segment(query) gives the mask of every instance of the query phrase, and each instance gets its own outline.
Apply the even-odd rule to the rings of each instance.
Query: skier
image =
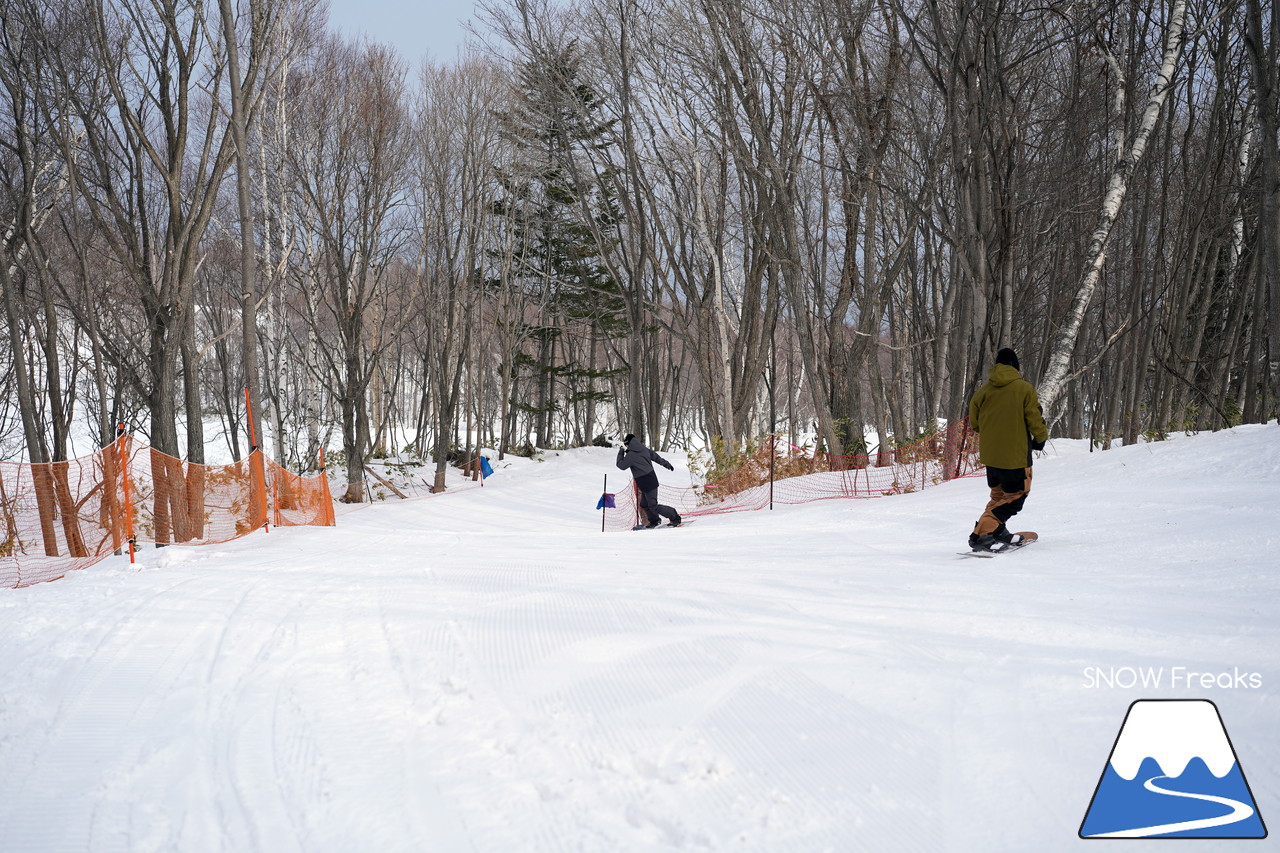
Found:
[[[617,468],[623,470],[630,469],[641,496],[640,505],[648,518],[644,528],[651,529],[658,527],[662,516],[667,518],[671,527],[678,527],[681,523],[681,517],[675,509],[658,503],[658,493],[659,483],[652,463],[660,464],[670,470],[674,470],[673,466],[661,456],[647,447],[633,434],[627,434],[623,440],[624,446],[618,449],[616,464]]]
[[[986,468],[987,482],[991,489],[989,502],[969,538],[970,549],[981,552],[997,552],[1023,543],[1024,536],[1008,531],[1006,522],[1023,508],[1032,480],[1032,451],[1044,449],[1048,434],[1035,388],[1021,377],[1018,357],[1012,348],[1002,348],[997,353],[987,381],[972,397],[969,408],[969,425],[979,436],[979,459]]]

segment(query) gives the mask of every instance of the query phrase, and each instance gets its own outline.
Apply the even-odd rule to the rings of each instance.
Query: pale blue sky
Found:
[[[352,36],[366,34],[370,39],[394,45],[415,68],[427,55],[438,61],[449,62],[456,58],[457,51],[468,36],[462,24],[475,16],[475,0],[345,0],[330,0],[330,29]]]

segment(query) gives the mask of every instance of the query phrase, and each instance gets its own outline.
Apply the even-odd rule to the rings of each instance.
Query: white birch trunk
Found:
[[[309,238],[303,244],[303,285],[304,307],[308,322],[303,354],[303,359],[306,366],[300,373],[301,384],[300,395],[303,405],[303,415],[307,433],[308,453],[317,453],[322,447],[319,431],[322,411],[321,391],[318,378],[321,370],[317,329],[319,296],[315,276],[316,267],[314,238]]]
[[[1132,143],[1119,159],[1111,175],[1104,198],[1099,222],[1089,241],[1087,259],[1077,292],[1050,354],[1048,367],[1039,387],[1040,402],[1053,421],[1060,415],[1060,403],[1068,383],[1071,359],[1084,318],[1098,284],[1106,255],[1109,238],[1120,211],[1132,175],[1145,150],[1171,88],[1175,71],[1182,52],[1187,0],[1175,0],[1166,34],[1163,62],[1144,109],[1139,126]]]
[[[32,206],[37,210],[31,218],[29,229],[31,233],[39,232],[56,207],[58,202],[66,193],[70,184],[70,176],[63,160],[49,161],[39,168],[36,179],[32,182],[33,186],[39,184],[46,174],[58,169],[59,175],[52,190],[45,201],[36,199]],[[25,238],[19,245],[17,252],[13,254],[8,270],[10,277],[17,276],[20,266],[26,255],[28,247]],[[2,245],[8,246],[15,245],[17,233],[22,224],[15,217],[5,230],[2,240]],[[84,134],[79,134],[74,138],[78,141]]]
[[[1231,238],[1228,261],[1228,280],[1234,281],[1239,264],[1244,254],[1245,246],[1245,224],[1244,211],[1245,205],[1238,204],[1232,219]],[[1246,129],[1240,144],[1237,162],[1237,173],[1242,176],[1248,175],[1251,165],[1251,155],[1255,135],[1256,107],[1251,103],[1246,106],[1245,116],[1242,124]]]

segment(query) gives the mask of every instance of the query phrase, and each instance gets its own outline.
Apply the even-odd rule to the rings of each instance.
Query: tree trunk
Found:
[[[258,353],[255,218],[250,192],[250,163],[247,127],[247,108],[241,75],[239,44],[230,0],[219,0],[224,45],[226,50],[231,106],[231,135],[234,143],[236,163],[237,208],[240,231],[240,270],[241,334],[244,386],[246,390],[246,424],[259,447],[250,447],[249,463],[250,489],[250,517],[254,519],[266,518],[265,471],[263,452],[257,452],[265,441],[262,432],[260,378]],[[252,21],[260,14],[256,3],[251,1],[248,9]]]
[[[1258,273],[1269,282],[1270,309],[1268,326],[1269,332],[1270,367],[1275,382],[1280,383],[1280,371],[1275,365],[1280,356],[1280,137],[1280,57],[1280,18],[1273,3],[1264,15],[1264,4],[1257,0],[1247,0],[1247,19],[1246,38],[1253,76],[1259,132],[1260,201],[1257,245],[1262,258]],[[1280,384],[1273,390],[1273,399],[1280,398]]]

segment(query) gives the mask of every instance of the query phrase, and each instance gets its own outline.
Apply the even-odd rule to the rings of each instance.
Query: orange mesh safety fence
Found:
[[[762,509],[773,503],[791,505],[831,499],[870,498],[918,491],[945,481],[975,474],[983,468],[978,460],[976,438],[964,420],[912,444],[883,453],[840,455],[807,452],[774,438],[732,472],[702,486],[684,487],[660,484],[658,502],[673,507],[683,518]],[[627,530],[645,521],[634,486],[615,495],[613,507],[605,507],[604,529],[612,531]]]
[[[327,480],[323,473],[307,478],[288,471],[273,461],[266,459],[266,477],[272,488],[273,524],[277,526],[335,526],[334,507]]]
[[[17,587],[55,579],[142,542],[191,545],[227,542],[265,526],[269,518],[278,525],[334,525],[334,514],[325,475],[307,478],[291,474],[255,450],[247,459],[226,465],[197,465],[168,456],[126,435],[90,456],[49,464],[0,463],[0,587]]]

